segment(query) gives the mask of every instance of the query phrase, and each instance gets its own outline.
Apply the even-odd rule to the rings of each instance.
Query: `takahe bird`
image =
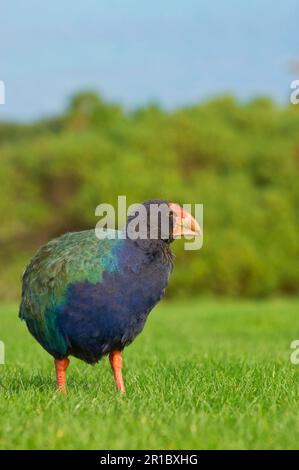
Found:
[[[170,249],[170,243],[179,235],[200,235],[200,228],[196,220],[177,204],[157,200],[143,202],[147,215],[150,215],[151,205],[167,204],[168,211],[156,221],[158,237],[154,239],[150,238],[150,217],[146,217],[146,237],[133,239],[128,237],[99,239],[93,230],[89,230],[65,234],[49,242],[39,249],[26,268],[23,277],[22,297],[19,317],[24,320],[30,332],[47,352],[54,356],[58,390],[66,392],[66,370],[69,364],[68,356],[72,355],[90,364],[97,362],[108,353],[117,388],[124,394],[125,390],[122,375],[122,362],[121,351],[134,340],[144,327],[148,314],[159,301],[165,292],[172,269],[173,256]],[[161,229],[162,217],[168,217],[169,231],[166,237]],[[131,214],[127,220],[126,231],[129,223],[137,215]]]

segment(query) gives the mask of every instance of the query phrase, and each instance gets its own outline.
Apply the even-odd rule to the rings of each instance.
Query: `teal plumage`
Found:
[[[70,284],[85,282],[92,284],[101,283],[103,272],[115,272],[118,268],[117,249],[123,241],[116,239],[98,239],[95,235],[94,229],[82,232],[68,233],[51,241],[41,248],[32,259],[26,268],[23,275],[23,282],[22,299],[20,307],[20,316],[26,323],[31,333],[35,336],[45,349],[59,356],[66,356],[68,349],[68,341],[57,324],[57,318],[59,314],[59,309],[66,301],[67,289]]]

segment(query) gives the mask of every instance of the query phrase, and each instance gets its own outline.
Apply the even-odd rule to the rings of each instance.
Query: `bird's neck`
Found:
[[[151,259],[171,264],[173,263],[174,255],[171,250],[170,244],[162,240],[138,239],[134,241],[134,242],[138,248],[145,252],[147,256]]]

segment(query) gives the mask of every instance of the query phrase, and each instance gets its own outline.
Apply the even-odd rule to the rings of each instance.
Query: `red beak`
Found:
[[[196,219],[188,212],[177,204],[171,202],[168,206],[170,210],[174,212],[175,216],[175,223],[173,233],[174,238],[186,235],[193,236],[202,236],[202,231]]]

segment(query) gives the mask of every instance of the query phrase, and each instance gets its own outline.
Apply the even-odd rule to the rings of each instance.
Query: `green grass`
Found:
[[[196,449],[267,448],[299,448],[299,367],[290,364],[290,342],[299,337],[298,301],[278,301],[257,303],[196,301],[163,303],[152,312],[144,331],[124,353],[124,368],[127,396],[122,397],[116,392],[107,359],[92,367],[72,358],[68,373],[69,396],[65,397],[55,393],[54,371],[51,357],[37,344],[17,317],[17,306],[2,305],[0,309],[0,339],[6,344],[6,364],[0,366],[0,448],[35,449],[106,449],[163,448],[170,449],[191,448]]]

